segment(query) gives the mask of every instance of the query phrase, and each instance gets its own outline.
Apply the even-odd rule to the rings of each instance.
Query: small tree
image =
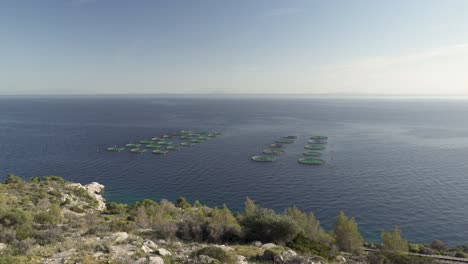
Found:
[[[336,243],[339,249],[346,252],[358,254],[361,253],[363,245],[364,240],[359,232],[357,224],[354,218],[355,217],[349,218],[345,215],[343,211],[340,211],[336,221],[334,230],[335,234]]]
[[[244,215],[246,216],[250,216],[254,214],[257,208],[257,205],[255,204],[253,200],[252,200],[248,197],[246,197],[244,204]]]
[[[313,213],[307,214],[303,212],[294,206],[293,208],[286,208],[285,215],[291,218],[298,226],[302,230],[300,230],[303,235],[309,239],[316,242],[330,242],[330,237],[324,230],[321,226],[319,221],[318,221]]]
[[[391,253],[399,254],[402,253],[407,253],[408,251],[408,241],[401,237],[401,232],[397,225],[392,232],[383,232],[381,233],[381,237],[383,241],[383,251]]]
[[[176,200],[175,206],[180,208],[185,209],[191,208],[191,207],[190,203],[188,203],[185,197],[182,196],[180,197]]]
[[[446,247],[445,243],[440,240],[435,240],[431,243],[430,247],[435,250],[439,251],[443,251],[447,250],[447,245]]]
[[[23,179],[20,177],[14,174],[8,174],[7,178],[5,182],[6,184],[21,183],[23,182]]]

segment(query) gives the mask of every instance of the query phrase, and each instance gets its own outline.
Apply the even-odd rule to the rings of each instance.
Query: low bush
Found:
[[[210,246],[203,248],[196,252],[196,256],[204,255],[208,256],[217,260],[221,262],[221,263],[232,264],[236,262],[236,258],[235,254],[226,251],[218,247],[213,246]]]
[[[321,256],[325,258],[329,258],[333,256],[332,248],[325,244],[313,241],[301,234],[299,234],[294,240],[286,244],[289,248],[293,249],[302,254],[310,254],[317,255]]]

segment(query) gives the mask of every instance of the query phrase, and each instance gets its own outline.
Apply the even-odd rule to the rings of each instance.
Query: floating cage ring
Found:
[[[106,151],[115,152],[120,152],[126,149],[123,147],[110,147],[106,149],[108,150]]]
[[[139,142],[142,144],[150,144],[155,143],[151,140],[143,140]]]
[[[181,142],[180,145],[183,146],[193,146],[194,144],[193,143],[185,142]]]
[[[285,151],[280,149],[267,149],[263,150],[263,153],[269,155],[279,155],[284,154]]]
[[[302,159],[298,159],[298,161],[300,164],[313,165],[321,165],[325,164],[325,161],[321,159],[315,158],[300,158]]]
[[[181,148],[177,146],[169,145],[171,146],[167,146],[166,149],[171,150],[180,150]]]
[[[318,140],[314,139],[316,140],[308,140],[307,142],[311,144],[327,144],[328,142],[324,140]]]
[[[172,142],[168,141],[160,141],[156,143],[159,145],[169,145],[174,144]]]
[[[154,144],[149,144],[145,146],[147,147],[145,148],[160,148],[161,146],[162,145]]]
[[[323,145],[311,144],[309,144],[303,147],[306,149],[313,150],[324,150],[325,148],[325,146]]]
[[[303,155],[306,156],[310,156],[317,157],[322,156],[322,153],[315,151],[306,151],[308,152],[304,152]]]
[[[297,139],[297,136],[293,136],[289,135],[291,136],[285,136],[282,138],[287,139]]]
[[[271,162],[275,161],[275,157],[271,156],[254,156],[251,158],[253,161],[260,162]]]
[[[164,155],[168,153],[170,151],[163,149],[155,149],[157,150],[153,150],[152,153],[157,154],[164,154]]]
[[[310,139],[319,140],[327,140],[328,138],[327,136],[319,135],[314,135],[310,137]]]
[[[137,147],[141,146],[141,144],[131,143],[125,145],[128,147]]]
[[[293,139],[288,139],[284,138],[282,139],[276,140],[276,143],[286,144],[290,144],[295,142],[294,141]]]
[[[272,148],[283,148],[287,147],[283,144],[279,143],[274,143],[276,144],[270,144],[269,146]]]
[[[131,152],[134,153],[144,153],[148,150],[144,149],[136,148],[135,149],[131,149]]]

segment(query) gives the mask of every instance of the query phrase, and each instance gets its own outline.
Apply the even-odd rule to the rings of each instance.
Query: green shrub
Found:
[[[364,240],[359,232],[357,224],[354,218],[349,218],[345,215],[343,211],[341,211],[337,217],[334,230],[336,243],[339,249],[343,251],[356,254],[360,254],[362,250]]]
[[[213,246],[210,246],[203,248],[196,252],[196,256],[204,255],[208,256],[217,260],[221,262],[221,263],[232,264],[236,262],[236,256],[232,253],[226,251],[218,247]]]
[[[79,213],[80,213],[80,214],[85,212],[85,210],[80,207],[76,205],[72,206],[69,208],[69,209],[74,212]]]
[[[381,233],[381,237],[383,241],[383,251],[389,252],[392,253],[407,253],[408,251],[408,243],[405,239],[401,237],[401,232],[397,225],[395,227],[393,232],[383,232]]]
[[[41,179],[46,182],[51,181],[55,182],[64,183],[65,181],[62,177],[58,176],[45,176]]]
[[[253,241],[257,240],[264,242],[286,243],[292,240],[301,231],[293,220],[286,216],[277,214],[272,210],[258,207],[254,212],[249,213],[242,217],[241,224],[244,231],[245,237],[248,241]]]
[[[0,225],[4,226],[5,227],[12,227],[16,228],[25,225],[30,225],[31,223],[31,218],[32,220],[31,214],[19,208],[15,208],[7,207],[5,208],[0,208]]]
[[[332,248],[327,245],[323,243],[313,241],[313,240],[309,239],[302,234],[299,234],[295,239],[287,244],[288,247],[295,250],[300,253],[305,254],[310,254],[322,256],[322,257],[327,258],[331,257],[330,253],[332,252]]]
[[[7,178],[5,182],[7,184],[21,183],[24,182],[22,178],[14,174],[8,174]]]
[[[111,214],[115,214],[124,215],[127,211],[128,205],[124,204],[116,203],[117,202],[112,202],[107,205],[107,213]]]
[[[181,196],[182,197],[179,197],[176,201],[175,206],[179,208],[186,209],[191,208],[191,204],[187,202],[186,198]]]
[[[466,257],[464,253],[462,252],[456,252],[454,256],[460,258],[465,258]]]

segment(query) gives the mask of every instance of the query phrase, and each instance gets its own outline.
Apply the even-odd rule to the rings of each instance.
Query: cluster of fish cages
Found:
[[[325,150],[326,149],[326,145],[328,142],[328,138],[327,136],[319,135],[315,135],[310,137],[310,141],[309,139],[304,147],[307,151],[303,153],[303,158],[298,159],[299,164],[312,165],[321,165],[325,164],[325,160],[318,158],[322,156],[321,150]]]
[[[196,132],[189,130],[180,130],[182,131],[161,135],[163,136],[158,137],[154,137],[150,139],[146,139],[142,140],[137,143],[128,143],[123,146],[116,146],[105,149],[110,152],[121,152],[128,150],[132,153],[142,154],[149,151],[155,154],[166,155],[172,151],[178,151],[188,147],[194,146],[195,144],[199,144],[211,139],[222,135],[222,132],[214,131],[200,131]]]
[[[263,150],[261,155],[256,155],[250,158],[254,161],[259,162],[272,162],[276,160],[276,156],[278,156],[284,154],[285,152],[284,147],[285,149],[288,144],[290,144],[294,143],[297,138],[297,136],[284,136],[273,143],[269,145],[269,148]]]

